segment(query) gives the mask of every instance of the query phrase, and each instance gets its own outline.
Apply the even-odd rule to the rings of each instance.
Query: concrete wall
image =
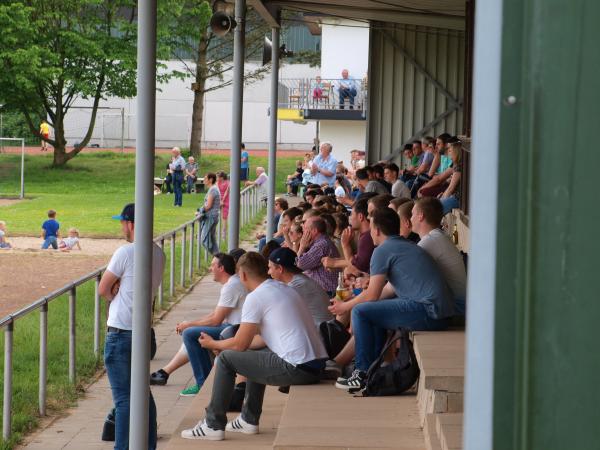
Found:
[[[366,142],[366,121],[320,121],[320,127],[319,134],[321,142],[330,142],[333,146],[333,154],[336,159],[343,162],[348,166],[350,159],[350,151],[354,149],[364,150]]]
[[[341,78],[341,72],[344,68],[349,70],[350,76],[358,80],[362,80],[367,73],[368,69],[369,43],[369,28],[366,23],[342,19],[328,18],[323,20],[322,30],[321,73],[321,78]]]
[[[167,83],[160,85],[157,94],[157,121],[156,138],[157,146],[166,147],[176,145],[185,147],[189,146],[193,97],[190,80],[184,81],[173,79]],[[91,144],[96,144],[111,147],[119,146],[121,139],[121,108],[125,108],[124,138],[126,147],[135,145],[136,127],[136,98],[128,99],[110,98],[100,104],[103,108],[112,108],[99,110]],[[270,72],[262,79],[246,86],[244,94],[244,117],[243,138],[250,148],[266,148],[268,144],[268,120]],[[206,94],[203,130],[203,146],[214,148],[229,148],[230,132],[232,87],[228,86]],[[317,128],[313,122],[304,125],[291,122],[278,122],[278,140],[283,148],[311,149]],[[79,141],[85,133],[90,115],[90,110],[74,108],[68,114],[66,124],[66,134],[69,144]],[[313,77],[319,72],[318,68],[311,68],[307,65],[295,64],[283,66],[280,71],[280,78],[290,78]],[[169,69],[182,70],[182,64],[176,61],[165,62]],[[246,64],[246,71],[257,69],[258,64]],[[86,101],[79,101],[76,105],[85,107],[91,104]],[[231,71],[225,74],[225,81],[231,77]]]

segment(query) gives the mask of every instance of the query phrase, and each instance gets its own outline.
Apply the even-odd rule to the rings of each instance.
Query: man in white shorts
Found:
[[[188,439],[213,440],[223,440],[225,431],[253,434],[258,433],[258,427],[266,385],[286,386],[318,383],[327,355],[307,306],[294,288],[275,280],[269,279],[267,261],[257,252],[249,252],[242,256],[238,263],[238,272],[241,280],[249,292],[244,303],[240,327],[235,336],[226,340],[215,340],[206,334],[201,334],[200,343],[203,348],[220,351],[215,363],[216,370],[210,403],[206,409],[206,418],[199,421],[195,427],[182,431],[182,437]],[[234,389],[236,373],[247,377],[246,393],[240,416],[227,424],[226,412]],[[267,347],[258,351],[248,350],[253,340],[259,334]]]

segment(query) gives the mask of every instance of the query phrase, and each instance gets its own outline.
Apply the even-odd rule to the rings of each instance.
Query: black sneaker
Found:
[[[159,385],[161,386],[166,385],[169,377],[169,374],[164,371],[163,369],[159,369],[159,370],[155,372],[150,375],[150,385]]]
[[[349,378],[339,378],[336,383],[334,387],[341,389],[346,390],[350,392],[356,392],[360,391],[365,388],[366,380],[366,373],[357,369],[356,369]]]
[[[241,411],[245,395],[246,382],[241,382],[236,385],[227,411],[230,412],[239,412]]]

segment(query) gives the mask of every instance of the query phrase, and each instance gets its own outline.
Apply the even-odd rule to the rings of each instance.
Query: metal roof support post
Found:
[[[242,134],[243,102],[243,83],[245,48],[245,26],[246,4],[246,0],[235,0],[235,18],[237,25],[234,30],[233,79],[233,91],[232,106],[231,139],[230,178],[230,205],[228,251],[238,247],[239,243],[240,217],[240,191],[239,187],[240,179],[241,150]]]
[[[280,27],[272,27],[272,52],[271,61],[272,65],[271,72],[270,115],[269,153],[268,158],[268,174],[269,178],[268,183],[267,218],[267,226],[266,241],[271,240],[275,231],[274,214],[274,204],[276,184],[276,161],[277,139],[277,121],[278,99],[279,52]]]
[[[157,0],[145,0],[138,3],[138,35],[137,52],[138,68],[137,91],[137,123],[135,188],[136,222],[135,226],[133,323],[131,374],[130,421],[130,450],[143,450],[148,448],[149,410],[150,330],[152,299],[153,231],[153,183],[155,140],[156,47],[157,7]]]

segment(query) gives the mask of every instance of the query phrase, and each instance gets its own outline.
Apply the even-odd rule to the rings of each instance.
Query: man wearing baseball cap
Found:
[[[129,421],[131,374],[131,361],[134,263],[134,239],[135,207],[133,203],[126,205],[120,214],[112,218],[120,221],[122,232],[128,243],[115,251],[99,283],[99,294],[109,302],[106,339],[104,352],[105,366],[108,375],[115,407],[115,449],[127,449],[129,445]],[[153,296],[147,299],[149,308],[160,283],[164,267],[165,256],[159,246],[153,243],[152,283]],[[148,448],[152,450],[156,448],[157,438],[156,407],[151,393],[150,396],[149,425],[149,444]]]
[[[330,320],[334,317],[328,309],[330,303],[328,294],[324,291],[322,287],[309,277],[305,276],[302,272],[296,265],[297,254],[291,249],[282,247],[275,250],[270,254],[268,263],[269,269],[269,275],[274,279],[287,284],[295,289],[307,305],[315,323],[317,326],[322,322]]]

